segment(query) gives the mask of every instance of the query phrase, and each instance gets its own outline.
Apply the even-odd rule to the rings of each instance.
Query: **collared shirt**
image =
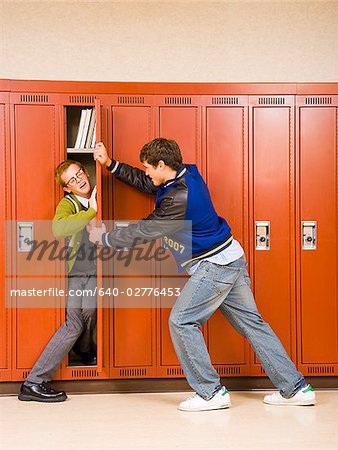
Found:
[[[233,239],[232,243],[226,248],[221,252],[215,255],[208,258],[202,259],[194,263],[187,268],[187,272],[190,276],[195,272],[202,261],[208,261],[217,264],[222,265],[226,265],[240,258],[244,253],[243,249],[239,242]]]
[[[78,253],[72,269],[69,275],[71,276],[96,275],[96,245],[89,241],[89,235],[85,226],[82,235],[82,239],[79,245]],[[83,207],[87,210],[89,209],[89,199],[79,196],[74,194]]]
[[[75,196],[82,205],[87,209],[89,209],[89,199],[79,196],[75,194],[74,194]]]

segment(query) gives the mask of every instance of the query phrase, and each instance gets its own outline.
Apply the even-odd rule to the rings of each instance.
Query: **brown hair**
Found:
[[[85,168],[80,162],[72,160],[65,160],[59,164],[55,170],[55,179],[61,186],[65,187],[66,185],[64,181],[63,181],[61,177],[62,175],[72,164],[76,164],[79,168],[80,169],[86,170]]]
[[[156,167],[161,159],[167,165],[174,170],[178,170],[178,169],[182,164],[182,155],[180,149],[178,145],[174,140],[170,140],[163,138],[156,138],[143,146],[140,153],[140,162],[146,162]]]

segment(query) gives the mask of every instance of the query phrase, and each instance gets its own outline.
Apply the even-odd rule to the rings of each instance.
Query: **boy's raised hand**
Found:
[[[110,165],[112,161],[109,157],[106,149],[103,143],[101,142],[100,142],[96,144],[93,154],[94,158],[94,160],[99,162],[102,165],[106,164],[104,165],[108,166]]]
[[[97,213],[97,207],[96,192],[97,194],[96,185],[93,190],[89,199],[89,206],[95,210]]]

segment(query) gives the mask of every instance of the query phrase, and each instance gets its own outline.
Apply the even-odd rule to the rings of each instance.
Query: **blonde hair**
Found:
[[[65,187],[66,183],[63,181],[61,177],[64,172],[73,164],[77,165],[80,169],[86,170],[85,168],[80,162],[72,160],[65,160],[59,164],[55,170],[55,179],[61,186]]]

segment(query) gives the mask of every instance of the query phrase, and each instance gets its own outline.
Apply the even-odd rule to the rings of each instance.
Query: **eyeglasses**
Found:
[[[85,173],[84,169],[81,168],[66,184],[66,186],[75,186],[78,180],[80,180],[84,177]]]

